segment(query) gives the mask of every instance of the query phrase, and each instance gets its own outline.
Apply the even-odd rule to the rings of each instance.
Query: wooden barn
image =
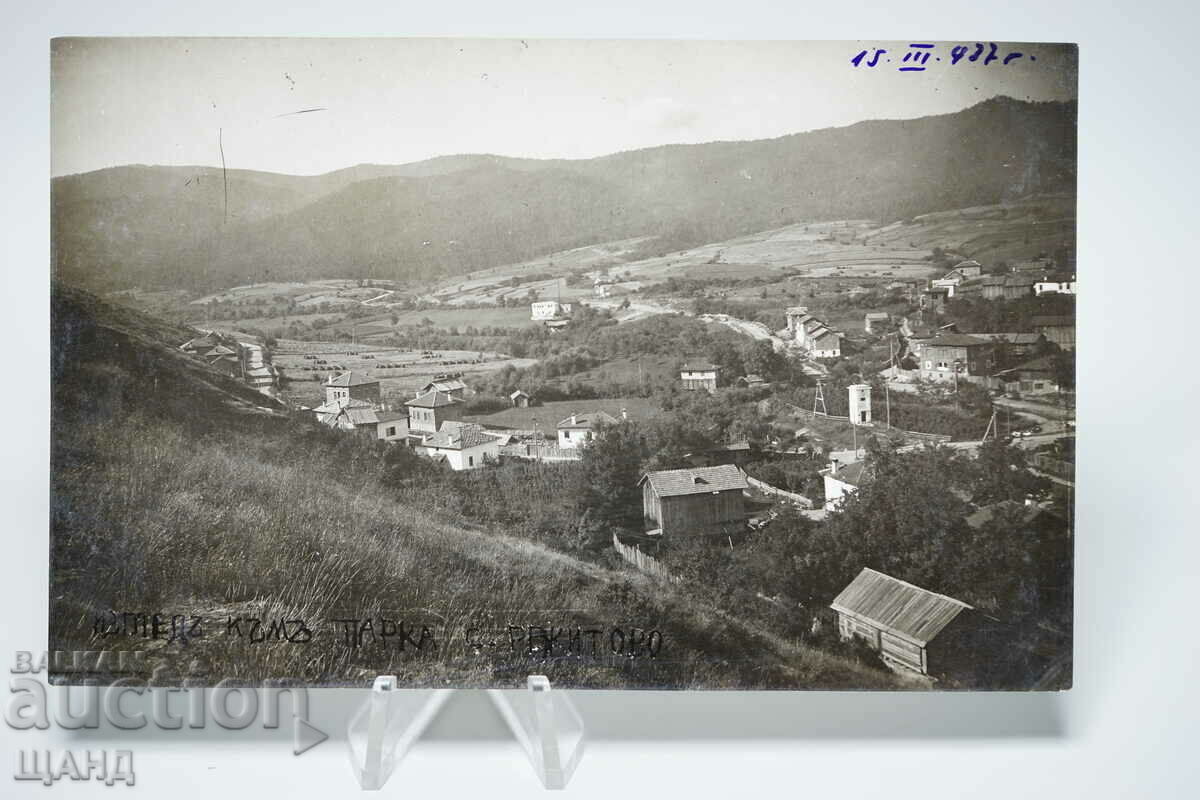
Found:
[[[730,533],[744,528],[746,515],[744,491],[748,488],[745,474],[733,463],[716,466],[648,472],[638,481],[643,491],[643,508],[647,526],[653,526],[650,533],[668,535]]]
[[[830,605],[839,617],[839,633],[843,639],[860,638],[892,664],[929,675],[931,665],[939,667],[952,660],[948,654],[953,648],[956,637],[953,633],[938,636],[965,611],[973,607],[951,597],[935,593],[869,568],[864,568]]]

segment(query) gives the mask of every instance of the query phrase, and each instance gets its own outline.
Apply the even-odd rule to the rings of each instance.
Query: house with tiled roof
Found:
[[[1026,361],[1008,369],[999,371],[993,376],[1002,390],[1009,394],[1018,394],[1022,396],[1031,396],[1057,394],[1060,390],[1056,375],[1054,360],[1048,355]]]
[[[477,424],[458,421],[448,421],[442,425],[438,432],[428,435],[419,443],[414,446],[417,453],[440,460],[444,459],[451,468],[457,471],[479,468],[499,460],[501,439],[486,432],[483,427]]]
[[[444,423],[451,421],[460,421],[462,417],[462,409],[460,401],[447,393],[431,390],[405,402],[408,411],[409,427],[412,431],[432,434],[438,432]]]
[[[432,391],[436,391],[441,392],[457,399],[464,399],[467,389],[467,385],[462,380],[455,378],[442,378],[432,380],[428,382],[418,391],[417,396]]]
[[[839,634],[844,640],[859,639],[878,652],[888,664],[924,674],[954,661],[954,650],[959,643],[956,636],[949,632],[952,626],[963,624],[963,613],[974,608],[957,599],[927,590],[870,568],[863,568],[859,574],[829,605],[839,618]]]
[[[745,491],[749,486],[744,472],[733,463],[715,466],[646,472],[637,484],[643,489],[643,512],[649,532],[654,535],[702,535],[731,534],[744,529],[747,516],[745,505]]]
[[[601,410],[590,412],[573,414],[559,422],[556,426],[557,430],[558,446],[562,448],[576,448],[584,446],[593,440],[599,428],[605,425],[616,424],[619,420],[606,412]]]
[[[365,373],[360,371],[347,371],[330,377],[324,383],[326,403],[332,403],[341,400],[359,400],[379,406],[381,402],[380,385],[378,380],[370,377]]]
[[[965,381],[984,384],[997,366],[995,355],[997,346],[993,341],[977,336],[954,333],[942,333],[922,344],[919,357],[919,373],[921,379],[939,382]]]

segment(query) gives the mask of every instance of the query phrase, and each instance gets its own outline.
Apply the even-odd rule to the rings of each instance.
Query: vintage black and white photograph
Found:
[[[51,663],[56,681],[134,677],[169,683],[279,680],[364,687],[385,673],[406,687],[516,687],[536,673],[565,688],[869,690],[1063,690],[1072,685],[1075,446],[1077,49],[1068,44],[956,41],[731,42],[682,40],[61,38],[51,42],[51,475],[49,651],[106,653],[107,663]]]

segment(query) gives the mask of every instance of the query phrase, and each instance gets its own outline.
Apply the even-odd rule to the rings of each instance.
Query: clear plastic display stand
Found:
[[[549,680],[544,676],[530,675],[527,680],[527,690],[488,690],[489,696],[523,749],[546,789],[561,789],[565,787],[582,757],[585,737],[583,720],[566,692],[552,691]]]
[[[363,790],[378,790],[384,785],[399,763],[435,717],[454,690],[398,691],[396,676],[378,676],[367,700],[347,725],[347,744],[355,774]],[[526,754],[546,790],[565,788],[582,756],[585,737],[583,721],[567,693],[552,690],[548,677],[531,675],[524,690],[488,690],[488,695]]]

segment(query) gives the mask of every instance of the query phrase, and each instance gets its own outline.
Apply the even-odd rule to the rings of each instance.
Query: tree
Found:
[[[582,489],[580,493],[579,509],[588,512],[592,521],[607,525],[630,528],[639,528],[642,514],[641,491],[637,485],[646,448],[644,439],[635,423],[625,421],[603,427],[592,442],[582,450]]]
[[[1076,366],[1073,354],[1060,350],[1051,356],[1052,373],[1055,381],[1060,390],[1073,391],[1075,387],[1076,375]]]
[[[758,374],[768,380],[777,380],[785,370],[785,358],[775,350],[773,344],[767,340],[755,340],[742,348],[742,360],[744,368],[747,374]]]

